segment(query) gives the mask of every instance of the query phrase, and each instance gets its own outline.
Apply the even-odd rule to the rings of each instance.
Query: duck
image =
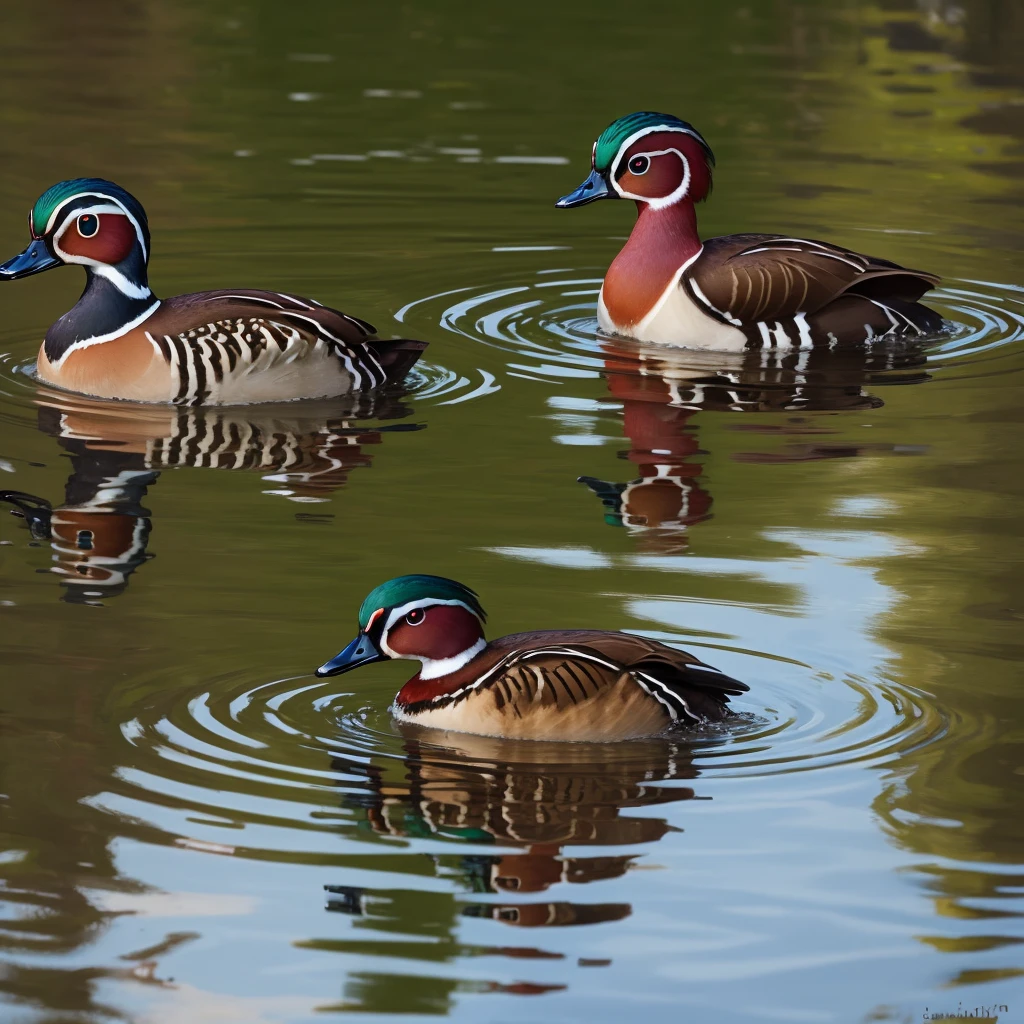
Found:
[[[47,330],[35,369],[40,380],[66,390],[100,398],[183,405],[234,405],[333,397],[402,380],[426,346],[423,341],[377,339],[372,324],[298,295],[257,289],[221,289],[158,299],[148,284],[150,237],[147,216],[140,202],[119,185],[101,178],[75,178],[56,183],[41,195],[29,213],[30,244],[22,253],[0,265],[0,281],[15,280],[71,263],[84,267],[87,285],[77,303]]]
[[[779,234],[740,233],[701,241],[694,207],[710,195],[715,159],[710,145],[693,125],[673,115],[644,111],[618,118],[602,132],[593,145],[590,174],[582,184],[554,204],[568,210],[602,199],[632,199],[639,213],[629,238],[609,267],[600,291],[597,320],[603,332],[657,344],[729,351],[875,343],[879,338],[918,337],[943,331],[943,317],[917,300],[940,282],[938,276],[818,240]]]
[[[444,576],[413,574],[393,578],[371,590],[358,611],[358,635],[341,652],[316,670],[318,678],[333,676],[375,662],[398,659],[420,661],[421,670],[399,690],[391,710],[397,720],[436,729],[521,740],[608,742],[657,736],[675,727],[695,727],[729,718],[729,697],[748,691],[748,687],[688,653],[651,639],[620,632],[588,629],[542,630],[508,635],[488,642],[484,637],[485,612],[475,590]]]

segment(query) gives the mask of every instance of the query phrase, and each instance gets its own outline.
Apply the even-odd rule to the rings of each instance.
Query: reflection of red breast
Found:
[[[629,459],[635,462],[644,461],[635,456],[649,452],[661,457],[657,461],[681,461],[700,452],[696,434],[687,421],[693,415],[691,411],[643,402],[627,402],[624,407],[624,432],[630,440],[632,451]]]
[[[614,396],[623,402],[624,433],[632,441],[631,461],[638,462],[649,461],[639,457],[643,453],[649,452],[682,460],[699,452],[695,429],[688,423],[695,411],[671,405],[673,398],[667,381],[663,377],[611,373],[607,378],[609,389]]]

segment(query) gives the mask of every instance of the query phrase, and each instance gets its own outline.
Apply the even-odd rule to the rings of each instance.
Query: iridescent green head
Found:
[[[695,138],[703,150],[708,164],[713,167],[715,162],[713,152],[701,134],[689,123],[673,115],[651,112],[636,112],[619,118],[608,126],[600,135],[594,145],[593,156],[593,168],[604,174],[611,170],[620,152],[633,142],[652,132],[680,132]]]
[[[463,603],[482,620],[486,620],[486,614],[479,602],[476,592],[456,581],[440,576],[414,574],[394,578],[376,587],[364,600],[359,610],[359,629],[366,631],[375,614],[412,604],[427,601],[434,603]]]
[[[107,200],[124,211],[146,234],[146,246],[148,250],[148,223],[144,209],[137,199],[117,184],[104,179],[94,178],[77,178],[60,182],[47,189],[35,203],[30,213],[30,228],[34,237],[41,237],[56,226],[56,216],[63,207],[79,198],[90,201]]]
[[[461,583],[444,577],[416,574],[394,578],[374,588],[359,608],[359,634],[344,650],[317,670],[317,676],[331,676],[377,661],[403,658],[421,661],[420,679],[430,679],[449,674],[468,662],[484,647],[483,626],[486,616],[475,592]]]
[[[714,156],[706,140],[692,125],[673,115],[644,111],[621,117],[608,126],[593,144],[591,174],[575,191],[556,202],[558,208],[571,208],[604,198],[628,198],[656,209],[672,205],[682,200],[697,202],[705,198],[710,191]]]

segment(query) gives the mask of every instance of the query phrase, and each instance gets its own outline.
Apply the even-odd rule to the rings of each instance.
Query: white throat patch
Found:
[[[619,148],[611,165],[610,179],[613,187],[619,196],[643,201],[655,209],[661,209],[671,205],[683,198],[688,192],[691,178],[689,161],[680,151],[675,148],[650,152],[645,155],[652,156],[663,155],[669,152],[675,152],[683,161],[685,170],[683,183],[669,196],[654,200],[641,196],[635,196],[620,189],[614,177],[614,173],[622,156],[634,142],[649,134],[668,132],[686,135],[699,141],[696,133],[676,125],[664,124],[642,128],[625,139]]]
[[[464,602],[456,599],[446,600],[439,600],[432,598],[422,598],[392,609],[381,635],[379,643],[381,650],[391,658],[417,661],[421,662],[422,668],[420,674],[420,679],[432,679],[441,677],[457,670],[465,665],[486,646],[486,641],[482,636],[470,647],[454,656],[436,660],[413,654],[402,654],[395,651],[387,644],[387,637],[390,629],[403,617],[415,609],[442,606],[455,606],[464,608],[477,619],[477,614]]]
[[[144,261],[148,260],[148,253],[140,224],[132,214],[115,199],[102,193],[90,192],[82,192],[71,196],[56,207],[47,222],[43,234],[49,232],[53,227],[61,210],[69,203],[77,199],[85,197],[91,197],[103,200],[103,203],[84,209],[75,212],[75,219],[86,213],[112,212],[126,216],[135,229],[136,235],[143,253]],[[70,219],[57,234],[61,235],[71,222]]]
[[[430,680],[442,677],[457,671],[467,664],[486,647],[486,640],[482,636],[474,645],[457,655],[448,658],[436,660],[421,659],[422,668],[419,674],[421,680]]]
[[[673,153],[679,157],[683,165],[683,178],[679,186],[668,196],[653,198],[628,192],[620,187],[618,181],[612,176],[612,183],[613,187],[620,197],[643,202],[656,211],[673,205],[688,195],[691,179],[690,162],[681,151],[673,147],[654,151],[645,151],[642,155],[652,158]]]
[[[125,216],[133,226],[145,261],[146,257],[146,247],[140,225],[126,209],[111,199],[105,202],[75,211],[53,236],[52,243],[55,251],[65,264],[77,264],[91,267],[96,274],[110,281],[123,294],[132,299],[144,299],[150,297],[152,293],[148,286],[139,286],[115,268],[109,265],[85,256],[69,254],[60,247],[60,241],[69,228],[84,214],[112,214]],[[58,210],[74,199],[92,193],[84,193],[69,198]],[[57,216],[56,210],[47,225],[48,231]]]

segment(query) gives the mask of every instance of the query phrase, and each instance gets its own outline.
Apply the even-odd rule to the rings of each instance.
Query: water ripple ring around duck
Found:
[[[438,325],[452,334],[500,350],[506,357],[506,372],[512,377],[553,383],[573,378],[596,377],[605,369],[607,352],[601,343],[611,343],[629,353],[634,343],[601,335],[596,321],[596,302],[602,279],[591,269],[562,268],[536,270],[534,281],[511,280],[491,285],[460,287],[408,302],[394,316],[406,328],[423,331]],[[958,379],[1005,371],[1004,358],[1020,355],[1018,342],[1024,337],[1024,287],[971,280],[951,279],[924,299],[941,312],[951,326],[947,334],[925,340],[928,376]],[[692,362],[695,371],[728,373],[743,354],[658,346],[655,351],[682,367]],[[787,356],[795,357],[797,371],[811,350],[766,350],[765,369],[772,369]],[[906,342],[875,344],[875,352],[905,347]],[[884,377],[872,372],[871,383],[887,383]],[[897,365],[881,363],[881,370],[901,368]],[[906,383],[906,378],[893,377],[892,383]],[[869,368],[879,370],[876,359]]]
[[[451,405],[482,398],[501,390],[493,372],[479,367],[470,367],[457,371],[433,360],[428,357],[417,362],[406,379],[400,398],[428,405]],[[35,345],[32,343],[32,358],[25,359],[23,338],[6,336],[0,332],[0,399],[8,399],[8,410],[12,407],[24,410],[27,418],[32,408],[34,397],[39,387],[51,388],[35,376]],[[72,392],[66,392],[70,398],[84,397]],[[231,407],[259,409],[259,404],[251,406]]]
[[[318,681],[306,676],[256,684],[237,673],[211,680],[196,693],[168,692],[155,685],[119,725],[125,748],[110,795],[110,808],[135,823],[155,825],[165,841],[212,852],[235,852],[245,830],[245,851],[272,850],[288,858],[321,854],[327,836],[358,824],[360,810],[383,798],[382,779],[405,780],[413,762],[421,778],[476,783],[531,772],[553,779],[596,778],[614,769],[651,786],[685,779],[700,790],[701,780],[762,777],[859,765],[880,769],[905,754],[940,740],[953,727],[970,729],[970,723],[956,722],[926,694],[890,681],[847,677],[837,680],[792,662],[794,679],[788,684],[759,681],[755,662],[748,673],[756,686],[733,705],[738,714],[725,724],[667,737],[613,744],[518,743],[422,729],[400,730],[381,701],[368,707],[365,696],[339,686],[336,679]],[[223,850],[196,835],[188,823],[224,828]]]
[[[394,316],[404,329],[430,336],[438,327],[463,339],[499,350],[505,357],[503,372],[514,378],[552,383],[581,378],[598,378],[607,368],[607,342],[617,347],[617,356],[633,360],[639,373],[645,353],[634,343],[601,335],[596,321],[596,301],[602,278],[591,269],[554,268],[537,270],[533,281],[514,280],[492,285],[460,287],[408,302]],[[915,378],[967,379],[1006,372],[1008,358],[1019,358],[1024,331],[1024,287],[952,278],[944,287],[929,294],[927,301],[939,309],[952,325],[949,333],[926,344],[926,373]],[[495,369],[472,366],[457,371],[434,361],[429,356],[416,364],[407,380],[407,398],[428,404],[451,405],[484,398],[502,388]],[[11,353],[24,347],[23,338],[0,335],[0,397],[11,399],[16,407],[30,409],[37,382],[33,375],[34,359]],[[733,372],[744,354],[660,347],[654,351],[683,370],[706,375]],[[763,352],[765,370],[774,370],[788,357],[798,375],[812,350],[781,350]],[[908,378],[894,374],[887,381],[885,371],[902,369],[898,360],[871,364],[871,384],[906,383]],[[779,386],[766,378],[764,388]],[[434,340],[440,356],[444,343]]]

